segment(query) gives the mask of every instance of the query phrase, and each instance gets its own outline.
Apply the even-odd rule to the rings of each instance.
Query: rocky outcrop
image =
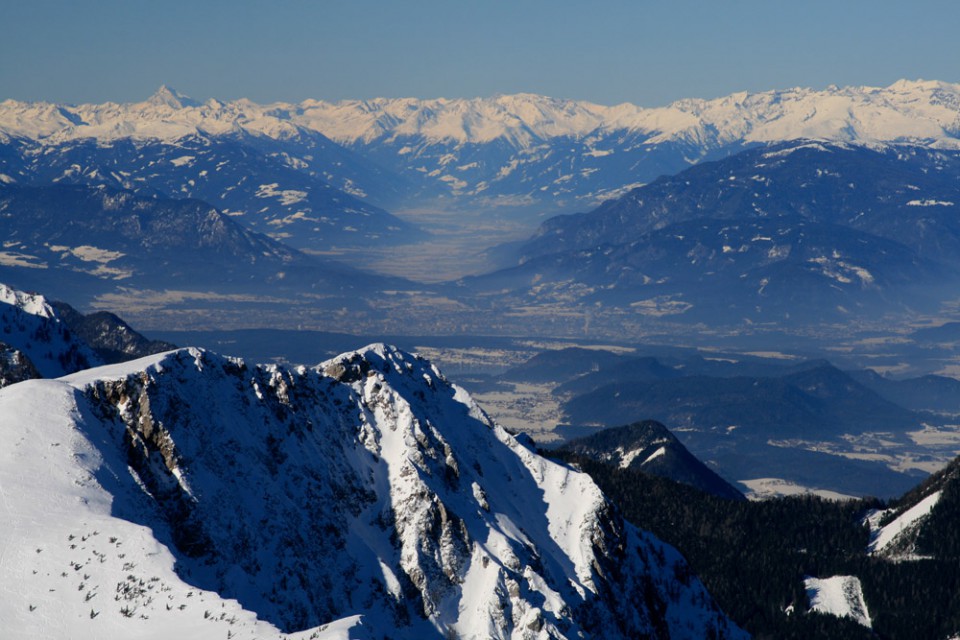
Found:
[[[25,380],[34,379],[41,377],[36,368],[27,356],[21,351],[5,343],[0,342],[0,388]]]

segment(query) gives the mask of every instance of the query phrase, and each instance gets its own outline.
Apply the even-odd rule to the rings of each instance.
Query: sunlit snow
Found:
[[[809,601],[811,610],[840,617],[849,617],[865,627],[872,628],[872,622],[863,595],[862,587],[859,578],[852,576],[836,576],[822,579],[811,577],[805,578],[804,583]]]

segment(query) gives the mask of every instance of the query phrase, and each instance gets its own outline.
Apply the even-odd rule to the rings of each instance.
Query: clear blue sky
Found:
[[[823,88],[830,84],[885,86],[900,78],[960,81],[960,1],[812,0],[596,0],[590,3],[565,0],[272,0],[93,0],[0,0],[0,15],[5,26],[0,41],[0,99],[41,100],[69,103],[142,100],[164,83],[198,99],[246,97],[258,102],[377,97],[467,97],[526,92],[612,104],[626,101],[657,107],[683,97],[714,97],[742,90],[753,91],[800,86]]]

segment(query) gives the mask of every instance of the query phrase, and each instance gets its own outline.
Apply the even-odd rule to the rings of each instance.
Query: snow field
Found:
[[[823,579],[807,577],[804,582],[810,604],[811,610],[840,617],[848,617],[868,628],[872,628],[872,622],[863,597],[862,587],[859,578],[852,576],[836,576]]]

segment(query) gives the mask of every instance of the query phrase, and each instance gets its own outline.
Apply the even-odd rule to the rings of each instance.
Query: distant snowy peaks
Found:
[[[921,79],[913,80],[901,79],[892,84],[888,89],[907,93],[914,92],[919,89],[929,91],[956,91],[958,85],[936,80],[925,80]]]
[[[644,108],[630,104],[611,106],[525,94],[466,99],[378,99],[329,102],[318,100],[260,105],[245,99],[226,103],[210,100],[201,104],[164,85],[144,103],[67,106],[11,101],[0,102],[0,135],[55,142],[80,138],[157,138],[169,140],[193,134],[219,135],[239,131],[275,138],[287,137],[299,131],[318,132],[343,144],[364,144],[411,139],[411,144],[425,143],[483,144],[499,140],[518,149],[563,136],[578,139],[626,132],[635,135],[639,144],[650,145],[676,141],[711,147],[738,142],[763,142],[808,138],[874,143],[906,142],[955,147],[960,145],[960,85],[936,81],[901,80],[888,87],[832,87],[821,90],[798,88],[757,93],[742,92],[715,99],[685,99],[661,108]]]

